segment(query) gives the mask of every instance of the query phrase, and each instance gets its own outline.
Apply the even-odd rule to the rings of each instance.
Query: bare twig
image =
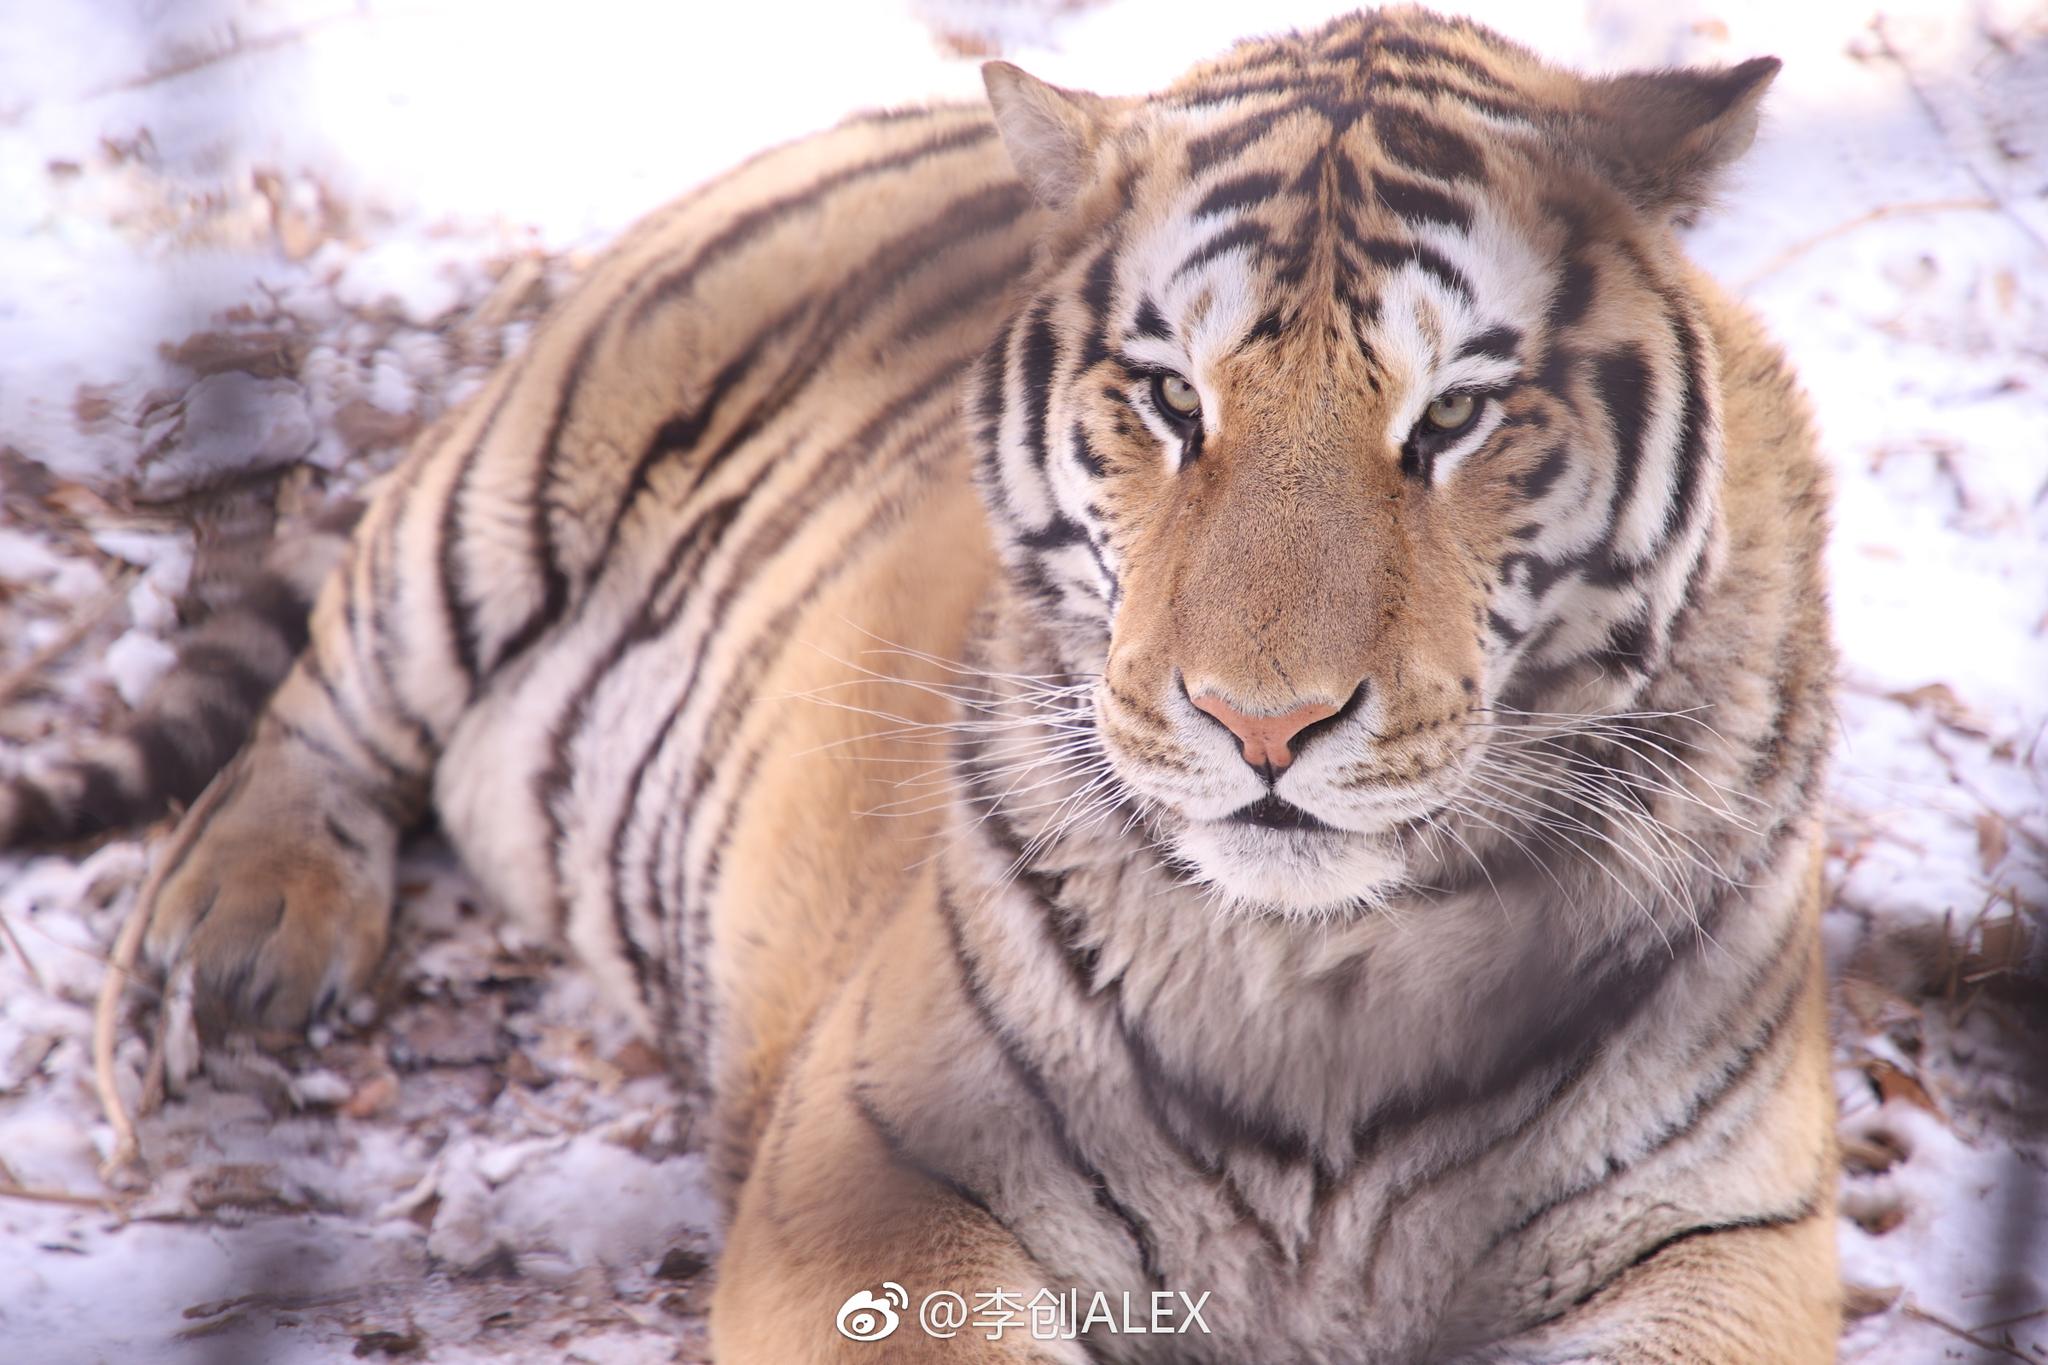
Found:
[[[139,896],[122,925],[94,1012],[93,1053],[95,1088],[115,1138],[113,1148],[102,1167],[102,1176],[113,1184],[140,1163],[140,1147],[132,1115],[120,1095],[113,1065],[119,1025],[119,1004],[138,957],[149,918],[147,903]]]
[[[1872,18],[1870,26],[1877,39],[1881,53],[1897,65],[1912,95],[1932,127],[1945,143],[1949,140],[1949,131],[1933,101],[1916,76],[1911,65],[1892,41],[1882,15]],[[1997,210],[2017,227],[2043,255],[2048,255],[2048,239],[2018,212],[1971,158],[1955,151],[1955,159]]]
[[[1986,1338],[1927,1311],[1910,1302],[1901,1305],[1901,1312],[1951,1334],[1979,1348],[2037,1365],[2032,1359],[2010,1345]]]
[[[1990,197],[1964,197],[1885,204],[1845,220],[1791,244],[1738,284],[1738,292],[1746,292],[1817,247],[1872,223],[1892,218],[1958,211],[1996,211],[2001,208],[2000,201]]]
[[[337,24],[360,20],[361,14],[354,11],[343,11],[288,30],[246,38],[237,33],[228,45],[212,51],[198,53],[154,71],[94,88],[83,97],[93,99],[109,94],[140,89],[165,81],[172,80],[219,63],[300,43],[326,28]]]
[[[13,928],[10,921],[4,913],[0,913],[0,933],[22,962],[27,973],[39,993],[48,994],[48,988],[33,959],[27,952]]]
[[[0,1198],[10,1198],[33,1202],[60,1204],[70,1206],[99,1208],[116,1215],[122,1211],[118,1199],[102,1196],[88,1196],[24,1186],[14,1171],[0,1159]]]

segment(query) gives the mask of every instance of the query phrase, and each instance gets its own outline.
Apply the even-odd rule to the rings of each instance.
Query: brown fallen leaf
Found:
[[[1989,723],[1962,700],[1947,683],[1935,682],[1915,688],[1884,693],[1886,698],[1914,709],[1927,711],[1939,723],[1949,729],[1978,738],[1989,738],[1991,731]]]
[[[1864,1069],[1878,1092],[1881,1101],[1900,1100],[1940,1117],[1942,1111],[1920,1080],[1892,1063],[1881,1059],[1874,1059],[1864,1063]]]
[[[1845,1316],[1852,1320],[1870,1316],[1888,1310],[1897,1302],[1902,1292],[1901,1286],[1870,1286],[1851,1283],[1845,1285],[1843,1308]]]
[[[387,1071],[374,1075],[356,1088],[338,1110],[341,1115],[352,1118],[368,1118],[386,1111],[395,1103],[399,1092],[399,1081],[395,1074]]]
[[[665,1074],[666,1065],[660,1053],[642,1039],[633,1038],[617,1050],[610,1059],[611,1064],[627,1079],[641,1079]]]
[[[1977,814],[1975,822],[1980,863],[1983,872],[1988,876],[2005,860],[2009,847],[2009,834],[2005,819],[1997,813],[1986,811]]]
[[[278,1189],[276,1170],[267,1166],[245,1163],[225,1163],[197,1174],[187,1193],[194,1207],[204,1213],[224,1207],[277,1212],[303,1212],[307,1206],[302,1200],[289,1197]]]
[[[1880,1174],[1890,1169],[1907,1155],[1901,1144],[1888,1133],[1879,1132],[1863,1135],[1844,1135],[1839,1142],[1842,1165],[1853,1174],[1869,1175]]]

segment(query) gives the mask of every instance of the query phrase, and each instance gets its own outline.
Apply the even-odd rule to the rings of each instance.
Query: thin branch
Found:
[[[1998,200],[1988,197],[1965,197],[1884,204],[1852,217],[1791,244],[1760,268],[1738,283],[1737,292],[1747,293],[1763,281],[1787,267],[1815,248],[1870,224],[1892,218],[1958,211],[1997,211],[2002,207]]]
[[[121,928],[94,1012],[93,1055],[95,1088],[106,1117],[114,1132],[114,1146],[101,1169],[102,1177],[114,1184],[140,1163],[140,1147],[134,1120],[118,1090],[114,1067],[121,997],[139,956],[143,936],[150,919],[149,904],[138,896]]]

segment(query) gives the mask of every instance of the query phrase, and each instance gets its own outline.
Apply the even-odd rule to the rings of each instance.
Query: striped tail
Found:
[[[362,506],[352,502],[328,510],[302,533],[272,542],[261,561],[205,593],[206,614],[180,639],[176,659],[121,731],[91,738],[70,755],[0,780],[0,849],[67,842],[146,822],[192,800],[245,743],[270,696],[305,646],[313,600],[344,552]]]

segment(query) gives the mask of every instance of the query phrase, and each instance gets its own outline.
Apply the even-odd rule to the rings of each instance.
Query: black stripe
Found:
[[[793,327],[814,306],[808,299],[791,307],[758,333],[713,376],[694,408],[668,418],[649,439],[613,504],[594,564],[601,566],[610,562],[629,512],[647,488],[654,466],[675,455],[691,453],[717,418],[726,399],[753,370],[765,348]],[[692,470],[690,493],[701,487],[729,455],[742,447],[768,412],[768,404],[758,401],[730,435]]]
[[[1370,106],[1373,128],[1382,150],[1393,160],[1420,174],[1439,179],[1483,179],[1484,161],[1479,148],[1467,138],[1430,119],[1412,107],[1373,101]]]
[[[1550,489],[1567,466],[1567,447],[1561,443],[1550,448],[1535,467],[1525,472],[1510,475],[1508,482],[1524,497],[1532,501],[1541,499]]]
[[[382,746],[368,730],[364,721],[347,702],[333,678],[327,672],[317,645],[300,657],[308,678],[321,693],[350,741],[362,751],[380,771],[384,780],[381,785],[396,789],[418,780],[425,774],[402,761]],[[355,767],[329,746],[314,740],[307,733],[306,743],[334,762],[339,771],[348,772]],[[293,733],[305,734],[299,727],[287,725]]]
[[[1247,333],[1239,344],[1240,351],[1262,340],[1279,340],[1285,327],[1279,308],[1273,308],[1264,313]]]
[[[1356,243],[1367,258],[1384,269],[1395,270],[1413,264],[1468,301],[1473,298],[1473,287],[1460,270],[1434,249],[1419,243],[1405,243],[1382,238],[1358,238]]]
[[[1150,296],[1142,298],[1132,324],[1134,334],[1169,341],[1173,340],[1173,333]]]
[[[1020,545],[1034,551],[1046,551],[1084,542],[1086,535],[1081,525],[1063,513],[1056,511],[1046,525],[1020,534],[1017,538]]]
[[[1512,582],[1517,568],[1524,569],[1526,577],[1523,587],[1533,601],[1540,602],[1553,584],[1567,573],[1581,566],[1583,558],[1574,556],[1557,561],[1551,561],[1534,554],[1514,553],[1505,557],[1500,564],[1499,572],[1502,583]]]
[[[1663,522],[1659,540],[1667,544],[1693,519],[1708,458],[1706,439],[1708,424],[1707,377],[1702,361],[1700,340],[1690,323],[1682,317],[1674,317],[1674,328],[1679,346],[1679,382],[1684,395],[1677,453],[1677,482]]]
[[[1122,243],[1113,240],[1103,246],[1091,262],[1084,275],[1081,298],[1088,315],[1088,327],[1076,368],[1083,371],[1109,356],[1107,332],[1115,282],[1115,266]]]
[[[1265,226],[1256,220],[1240,219],[1230,227],[1214,235],[1190,253],[1175,270],[1173,278],[1179,278],[1199,268],[1223,254],[1241,247],[1251,247],[1254,259],[1261,257],[1271,248],[1270,234]]]
[[[1498,360],[1509,361],[1513,360],[1521,340],[1521,332],[1503,324],[1464,341],[1456,353],[1458,358],[1485,357]]]
[[[1239,155],[1270,132],[1279,117],[1294,110],[1292,106],[1260,110],[1231,125],[1205,134],[1187,143],[1185,177],[1190,180],[1198,179],[1217,165]]]
[[[1730,1055],[1730,1060],[1704,1087],[1695,1091],[1684,1112],[1656,1133],[1640,1153],[1627,1161],[1610,1155],[1598,1174],[1553,1195],[1526,1212],[1493,1237],[1487,1255],[1564,1206],[1600,1190],[1697,1129],[1708,1117],[1755,1072],[1759,1062],[1781,1038],[1784,1028],[1804,1000],[1808,988],[1806,967],[1812,950],[1787,959],[1782,942],[1778,950],[1764,959],[1765,968],[1791,965],[1790,982],[1750,1038]],[[1772,974],[1768,970],[1756,984],[1757,990],[1769,984]],[[1801,926],[1789,925],[1787,937]]]
[[[399,570],[401,527],[415,505],[411,497],[425,466],[416,462],[408,473],[392,514],[372,526],[367,545],[360,536],[351,541],[351,550],[363,550],[365,593],[358,593],[352,574],[346,581],[345,600],[350,642],[355,646],[356,681],[362,685],[381,714],[376,717],[404,731],[417,751],[431,755],[438,748],[432,728],[412,707],[401,684],[394,650],[405,637],[388,619],[394,610],[408,618],[402,598],[412,576]],[[359,609],[366,603],[370,612],[366,622]],[[370,673],[382,691],[369,687]]]
[[[1238,212],[1262,203],[1279,192],[1282,182],[1278,173],[1260,171],[1247,173],[1219,182],[1204,197],[1192,212],[1196,218],[1224,212]]]
[[[924,339],[966,316],[987,312],[990,302],[1003,294],[1027,272],[1032,255],[1027,249],[988,271],[978,273],[966,284],[946,290],[900,323],[888,340],[885,349],[896,350]]]
[[[883,498],[835,557],[818,566],[800,592],[786,601],[767,622],[750,625],[747,652],[728,670],[718,699],[709,716],[687,786],[674,802],[682,818],[691,818],[739,737],[739,727],[754,699],[757,682],[789,646],[795,622],[872,544],[893,533],[904,506],[922,491],[943,466],[948,448],[934,439],[951,427],[952,414],[942,413],[904,435],[901,453],[884,439],[920,407],[929,403],[957,380],[957,368],[939,368],[881,410],[854,437],[819,459],[824,475],[809,482],[774,511],[736,553],[729,580],[714,597],[709,620],[691,663],[690,689],[727,621],[742,584],[752,580],[754,570],[814,519],[819,508],[872,478],[877,467],[900,473],[903,490]],[[691,913],[702,916],[741,805],[733,801],[707,858],[703,884]]]
[[[1787,1228],[1807,1221],[1815,1216],[1820,1205],[1817,1197],[1810,1196],[1805,1201],[1787,1210],[1717,1223],[1696,1225],[1665,1237],[1644,1250],[1601,1282],[1577,1296],[1571,1305],[1575,1309],[1583,1307],[1630,1272],[1639,1268],[1671,1248],[1702,1237],[1731,1232]]]
[[[711,554],[722,544],[733,523],[778,462],[763,459],[742,489],[697,509],[673,539],[661,565],[641,593],[639,609],[584,672],[565,709],[548,729],[548,762],[535,779],[536,804],[549,832],[555,922],[559,928],[569,908],[559,858],[565,830],[556,803],[573,776],[572,747],[589,725],[596,693],[635,647],[657,640],[672,622],[656,615],[656,602],[672,597],[674,611],[683,609],[687,591],[670,592],[675,584],[687,590]],[[688,683],[659,730],[657,742],[642,754],[611,842],[612,902],[615,929],[645,999],[649,965],[630,927],[625,899],[619,892],[624,834],[636,804],[638,785],[673,720],[691,694]],[[688,675],[693,685],[696,668]]]
[[[881,1111],[869,1093],[869,1087],[856,1083],[848,1087],[848,1100],[878,1138],[889,1162],[897,1168],[931,1182],[982,1213],[1022,1245],[1022,1239],[995,1211],[991,1199],[962,1178],[915,1152],[905,1135]]]
[[[1020,383],[1023,406],[1023,435],[1026,451],[1034,467],[1043,471],[1047,456],[1046,423],[1058,353],[1057,337],[1050,318],[1050,303],[1041,303],[1032,313],[1023,333],[1020,348]]]
[[[1449,98],[1477,111],[1510,121],[1533,121],[1544,112],[1530,105],[1485,95],[1434,76],[1405,72],[1388,72],[1374,76],[1373,87],[1375,93],[1398,91],[1430,98]]]
[[[965,941],[958,908],[943,888],[938,895],[938,905],[962,990],[977,1020],[997,1047],[1018,1085],[1043,1115],[1060,1156],[1091,1193],[1099,1209],[1123,1226],[1133,1242],[1145,1279],[1156,1288],[1164,1283],[1151,1233],[1137,1214],[1111,1193],[1106,1175],[1083,1153],[1068,1126],[1066,1114],[1052,1096],[1048,1083],[1028,1058],[1022,1043],[996,1013],[980,965]]]
[[[1297,66],[1276,63],[1230,74],[1226,81],[1219,79],[1217,84],[1200,86],[1174,101],[1181,108],[1194,109],[1266,95],[1290,95],[1310,100],[1338,98],[1343,88],[1333,75],[1307,73]]]
[[[650,314],[691,289],[697,276],[722,257],[732,254],[785,218],[808,209],[846,185],[908,167],[928,157],[982,143],[994,136],[993,124],[976,123],[923,140],[912,147],[841,168],[733,218],[685,262],[642,286],[623,324],[626,331],[638,331]],[[534,559],[542,566],[543,603],[509,635],[507,643],[487,666],[493,670],[530,647],[559,616],[567,604],[568,580],[558,559],[550,518],[553,501],[549,494],[561,438],[587,388],[582,379],[599,347],[620,327],[616,313],[628,304],[622,299],[585,332],[560,383],[561,396],[540,444],[534,486],[528,495]]]
[[[442,605],[448,628],[454,640],[456,660],[465,680],[466,693],[473,696],[478,680],[479,639],[476,622],[467,591],[467,576],[461,557],[463,499],[470,479],[485,448],[481,441],[472,444],[462,457],[450,487],[445,494],[438,529],[439,546],[438,559]]]
[[[1622,672],[1649,673],[1656,634],[1649,619],[1648,606],[1643,606],[1636,614],[1611,628],[1600,650],[1592,656],[1592,662],[1602,670],[1612,673]]]
[[[1000,421],[1005,408],[1009,352],[1013,344],[1018,324],[1012,323],[993,339],[972,371],[974,414],[980,421],[979,435],[984,467],[995,458],[999,447]]]
[[[596,562],[608,562],[630,504],[645,489],[651,468],[666,456],[693,448],[715,419],[721,399],[746,377],[746,372],[767,347],[807,318],[812,323],[799,348],[805,358],[789,368],[754,401],[746,416],[711,455],[698,463],[692,481],[692,492],[733,452],[741,448],[765,423],[789,408],[795,398],[821,371],[814,358],[831,354],[842,339],[867,321],[903,281],[929,269],[933,258],[996,230],[1013,225],[1029,206],[1028,193],[1015,182],[1003,182],[963,195],[876,246],[849,276],[859,284],[820,305],[816,299],[800,299],[762,330],[715,376],[696,410],[670,419],[650,442],[617,505]]]
[[[1583,320],[1595,296],[1598,280],[1597,270],[1589,260],[1579,257],[1568,262],[1560,277],[1548,307],[1547,324],[1553,334],[1576,325]]]
[[[1479,86],[1496,91],[1509,92],[1510,88],[1497,74],[1480,62],[1450,48],[1405,34],[1390,33],[1378,38],[1375,45],[1380,52],[1427,66],[1442,66],[1453,70]]]
[[[1433,186],[1409,179],[1395,177],[1376,171],[1373,175],[1373,189],[1378,200],[1398,216],[1412,223],[1438,223],[1468,233],[1472,223],[1472,211],[1462,200]]]
[[[1640,349],[1629,344],[1595,358],[1595,393],[1609,415],[1614,445],[1615,481],[1607,512],[1606,553],[1597,557],[1591,569],[1595,581],[1610,585],[1627,580],[1628,570],[1612,558],[1613,537],[1634,493],[1640,473],[1650,397],[1650,371]]]
[[[1076,419],[1072,427],[1070,436],[1072,457],[1090,477],[1099,479],[1107,476],[1108,470],[1106,462],[1094,449],[1080,421]]]
[[[366,851],[366,846],[351,830],[332,814],[324,816],[324,826],[329,837],[351,854],[360,855]]]
[[[642,286],[625,325],[631,331],[644,326],[650,315],[690,290],[698,276],[715,261],[736,251],[785,220],[807,210],[845,186],[909,167],[920,161],[979,144],[995,136],[993,123],[976,122],[924,139],[911,147],[839,168],[732,218],[685,262]],[[558,434],[563,424],[559,415],[552,432]],[[573,392],[564,394],[565,406],[574,400]]]

